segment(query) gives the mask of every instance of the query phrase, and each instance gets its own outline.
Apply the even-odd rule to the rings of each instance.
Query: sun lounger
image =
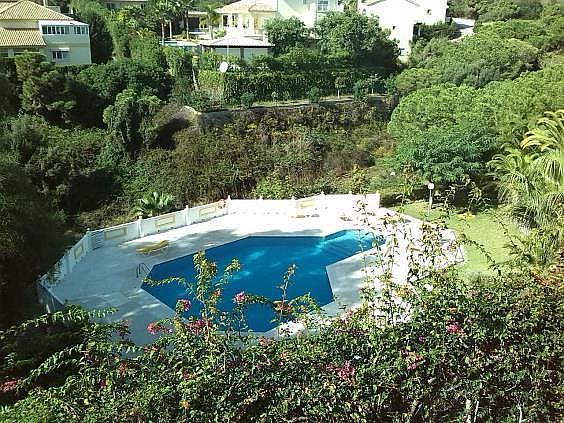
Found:
[[[163,252],[167,250],[169,246],[169,242],[167,240],[163,240],[156,243],[150,244],[136,249],[137,253],[144,255],[149,255],[155,252],[163,251]]]

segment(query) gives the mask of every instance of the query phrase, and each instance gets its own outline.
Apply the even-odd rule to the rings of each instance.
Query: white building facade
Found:
[[[227,36],[241,36],[261,38],[265,36],[264,28],[267,21],[273,18],[280,18],[287,19],[293,17],[300,19],[306,27],[313,27],[318,20],[322,18],[325,13],[332,11],[342,11],[343,7],[338,0],[239,0],[216,10],[221,16],[220,29],[224,30]]]
[[[261,38],[265,36],[264,28],[267,21],[273,18],[284,18],[297,17],[308,27],[313,27],[317,21],[321,19],[325,13],[332,11],[343,11],[343,7],[338,0],[239,0],[216,10],[222,17],[220,27],[224,30],[227,36],[241,36]],[[409,53],[412,39],[418,24],[425,24],[430,25],[446,21],[447,0],[356,0],[359,13],[378,18],[381,27],[390,30],[390,38],[398,41],[403,56]]]
[[[91,60],[89,29],[87,24],[76,21],[65,15],[27,0],[9,3],[0,3],[0,57],[12,57],[25,51],[42,53],[48,60],[58,65],[67,65],[90,64]]]
[[[390,30],[390,38],[398,41],[402,56],[408,54],[410,50],[410,43],[412,40],[418,24],[425,24],[430,25],[446,21],[447,0],[358,0],[358,8],[359,12],[368,16],[377,17],[381,27]]]

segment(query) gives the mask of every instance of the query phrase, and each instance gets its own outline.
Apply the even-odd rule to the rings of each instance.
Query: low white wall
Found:
[[[188,225],[187,217],[188,209],[182,210],[146,219],[142,219],[139,221],[140,231],[140,236],[145,236],[180,227]]]

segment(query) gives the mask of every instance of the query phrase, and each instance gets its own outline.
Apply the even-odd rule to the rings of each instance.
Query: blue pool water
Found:
[[[252,236],[206,250],[206,258],[217,263],[219,276],[230,261],[235,258],[239,261],[241,269],[236,272],[222,291],[222,297],[218,305],[220,310],[229,311],[234,308],[233,296],[242,291],[248,294],[260,295],[276,301],[282,297],[279,287],[282,283],[284,274],[291,265],[297,265],[286,295],[289,299],[309,293],[319,307],[334,301],[326,270],[326,266],[344,259],[364,250],[372,248],[375,237],[371,234],[355,230],[346,230],[325,237],[305,236]],[[144,283],[142,288],[173,309],[180,298],[190,299],[193,307],[184,315],[199,315],[201,307],[186,287],[176,282],[159,285],[151,285]],[[148,277],[154,281],[175,277],[183,278],[191,284],[196,280],[192,254],[153,266]],[[276,326],[272,309],[266,305],[250,304],[245,311],[245,316],[248,327],[255,332],[267,331]]]

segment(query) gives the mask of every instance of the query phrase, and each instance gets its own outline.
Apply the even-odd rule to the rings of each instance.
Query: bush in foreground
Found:
[[[79,370],[60,387],[32,390],[26,397],[2,412],[0,418],[9,421],[184,421],[188,422],[229,421],[389,421],[393,422],[460,421],[555,421],[564,409],[564,403],[558,393],[562,391],[561,347],[564,340],[562,285],[541,275],[520,271],[499,271],[499,275],[464,282],[452,269],[436,272],[411,286],[395,286],[385,278],[380,292],[363,291],[367,300],[361,308],[323,324],[312,324],[301,335],[277,339],[256,338],[237,331],[227,322],[237,320],[245,306],[258,299],[241,292],[232,299],[237,305],[231,319],[217,310],[218,290],[238,268],[236,261],[230,264],[218,283],[216,265],[197,255],[196,299],[204,305],[199,317],[180,318],[192,304],[184,300],[178,301],[176,313],[169,319],[151,323],[146,329],[157,337],[155,342],[142,348],[127,343],[125,326],[95,326],[97,336],[71,350],[73,363]],[[56,369],[68,361],[69,354],[59,353],[28,379],[2,381],[3,392],[32,387],[36,376]],[[273,302],[281,319],[305,309],[306,302],[281,301]],[[103,341],[102,330],[118,333],[117,342]],[[401,311],[392,296],[403,298]],[[402,311],[410,313],[410,319],[398,319]]]

